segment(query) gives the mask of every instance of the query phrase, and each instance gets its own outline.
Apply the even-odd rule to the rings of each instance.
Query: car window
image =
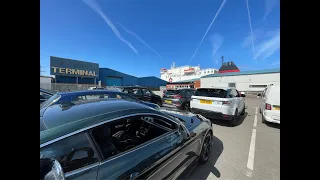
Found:
[[[211,97],[226,98],[227,91],[223,89],[212,89],[200,88],[202,89],[197,89],[195,92],[195,96],[200,96]]]
[[[46,146],[40,149],[40,158],[50,158],[57,159],[61,165],[65,173],[84,167],[94,163],[98,162],[98,158],[97,154],[92,147],[89,141],[86,133],[80,133],[54,143]]]
[[[195,92],[195,90],[191,89],[187,89],[183,90],[186,94],[191,95],[193,95]]]
[[[233,89],[233,90],[235,97],[240,97],[240,95],[236,89]]]
[[[115,94],[116,97],[114,98],[123,99],[129,101],[138,102],[138,100],[137,99],[125,94]]]
[[[93,95],[86,95],[86,100],[95,100],[109,98],[110,95],[108,94],[95,94]]]
[[[176,95],[180,93],[180,90],[168,90],[164,93],[167,95]]]
[[[142,95],[141,90],[138,88],[126,88],[128,89],[124,89],[123,92],[127,94],[134,95]]]
[[[109,159],[119,154],[133,149],[139,146],[176,129],[175,123],[157,116],[147,115],[138,115],[136,116],[128,117],[101,125],[92,129],[92,136],[99,147],[104,159]]]
[[[40,91],[40,99],[48,99],[53,95],[45,93]]]
[[[150,90],[146,89],[142,89],[143,96],[144,95],[148,95],[148,96],[152,95],[152,92]]]
[[[58,101],[61,97],[61,96],[62,95],[56,94],[52,96],[43,103],[40,105],[40,109],[43,108],[45,108],[53,104]]]

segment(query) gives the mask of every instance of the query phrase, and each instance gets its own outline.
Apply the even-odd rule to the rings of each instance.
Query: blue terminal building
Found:
[[[120,72],[112,69],[106,68],[100,68],[99,64],[95,63],[76,60],[69,59],[58,57],[50,56],[50,74],[55,76],[54,83],[90,84],[94,85],[99,83],[97,82],[100,81],[102,86],[135,86],[137,85],[152,88],[158,88],[161,86],[166,86],[167,81],[161,79],[153,76],[147,77],[137,77]]]

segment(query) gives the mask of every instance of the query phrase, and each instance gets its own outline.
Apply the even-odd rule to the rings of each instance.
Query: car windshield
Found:
[[[167,95],[175,95],[180,93],[180,90],[168,90],[164,93]]]
[[[195,90],[193,89],[184,89],[184,92],[190,95],[193,95],[195,92]]]
[[[55,94],[52,96],[44,102],[45,103],[40,104],[40,109],[45,108],[49,106],[58,101],[61,97],[61,95],[57,94]]]
[[[213,97],[224,98],[226,97],[227,91],[223,89],[207,89],[203,88],[201,89],[197,89],[195,92],[195,96]]]

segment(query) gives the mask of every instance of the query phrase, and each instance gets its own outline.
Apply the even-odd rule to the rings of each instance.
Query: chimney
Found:
[[[222,55],[221,60],[222,58],[222,65],[224,62],[224,57]]]

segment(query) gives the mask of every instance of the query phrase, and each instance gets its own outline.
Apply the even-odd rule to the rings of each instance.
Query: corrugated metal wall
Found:
[[[117,78],[122,78],[121,85],[121,86],[125,86],[138,85],[138,78],[124,73],[107,68],[99,68],[99,80],[101,80],[101,84],[109,86],[107,83],[107,79],[108,77]]]
[[[203,88],[218,87],[228,87],[229,83],[235,83],[236,88],[240,91],[254,91],[252,92],[259,91],[263,91],[265,87],[258,87],[261,86],[266,86],[272,84],[277,85],[275,84],[280,84],[280,73],[270,73],[268,74],[259,74],[245,75],[229,76],[213,77],[201,78],[201,87]]]
[[[159,88],[161,86],[166,86],[167,81],[165,81],[159,78],[152,76],[148,77],[144,77],[138,78],[138,85],[151,88]]]

